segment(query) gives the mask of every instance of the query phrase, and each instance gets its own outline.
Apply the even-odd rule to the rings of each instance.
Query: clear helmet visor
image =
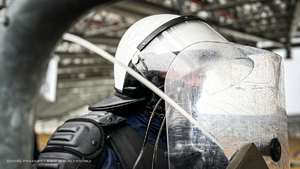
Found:
[[[285,98],[281,57],[273,53],[258,49],[229,43],[207,42],[199,42],[191,45],[182,50],[174,59],[168,70],[165,81],[165,93],[189,113],[196,121],[204,127],[207,132],[211,134],[218,143],[214,142],[191,123],[175,109],[166,102],[166,112],[168,143],[168,151],[170,168],[185,168],[188,166],[191,168],[226,168],[234,155],[240,148],[248,143],[254,143],[261,153],[269,168],[272,169],[278,168],[283,169],[289,168],[287,133],[287,121],[285,109]],[[270,141],[275,138],[279,139],[281,146],[281,159],[277,162],[272,160],[269,149]]]
[[[155,38],[149,43],[145,49],[140,52],[136,52],[131,61],[137,70],[145,77],[157,86],[157,87],[162,88],[164,84],[164,79],[170,65],[173,60],[179,52],[187,46],[196,42],[203,41],[207,41],[213,39],[220,42],[228,42],[221,35],[216,32],[208,25],[205,22],[192,20],[194,21],[186,21],[171,27],[163,32]]]

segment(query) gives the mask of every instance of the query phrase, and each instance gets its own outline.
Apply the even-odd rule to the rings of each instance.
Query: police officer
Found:
[[[79,118],[68,120],[56,130],[49,140],[47,145],[41,153],[35,167],[39,169],[100,169],[117,168],[115,169],[140,168],[168,168],[166,130],[164,126],[165,108],[165,104],[159,97],[116,64],[114,67],[115,92],[108,95],[105,99],[94,105],[89,107],[90,113]],[[158,87],[162,90],[164,90],[165,77],[169,67],[176,55],[186,47],[196,42],[205,41],[228,42],[202,20],[196,17],[190,16],[181,16],[170,14],[161,14],[147,17],[139,21],[129,28],[120,41],[115,58],[132,68]],[[187,124],[186,127],[175,129],[179,132],[186,130],[185,134],[176,141],[177,146],[192,152],[193,156],[186,155],[182,155],[175,160],[182,160],[182,164],[188,166],[195,160],[201,158],[201,152],[183,139],[190,136],[191,127],[186,119],[178,119],[178,125]],[[157,139],[158,141],[158,146],[154,146]]]

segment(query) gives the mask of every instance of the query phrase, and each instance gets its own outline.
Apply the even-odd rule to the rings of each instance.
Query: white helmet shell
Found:
[[[175,18],[179,17],[179,15],[169,14],[162,14],[158,15],[155,15],[144,18],[140,20],[130,27],[126,32],[122,38],[118,46],[116,53],[115,58],[119,60],[123,63],[127,65],[128,65],[134,55],[138,50],[137,47],[147,36],[164,23],[169,21]],[[119,66],[115,64],[114,66],[114,70],[115,88],[121,91],[122,91],[125,77],[126,71]]]

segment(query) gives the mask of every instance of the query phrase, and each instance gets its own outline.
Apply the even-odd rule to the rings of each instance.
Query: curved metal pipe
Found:
[[[105,6],[116,2],[118,0],[23,0],[12,2],[9,7],[1,11],[0,20],[0,168],[18,169],[22,168],[26,169],[31,167],[31,162],[26,160],[31,160],[33,155],[33,135],[35,115],[34,111],[41,82],[51,55],[64,32],[66,31],[85,14],[94,7],[99,6]]]

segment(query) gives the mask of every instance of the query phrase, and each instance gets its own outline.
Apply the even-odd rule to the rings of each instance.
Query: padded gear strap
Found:
[[[95,167],[102,166],[106,152],[104,147],[105,139],[104,132],[101,126],[95,121],[91,119],[81,118],[76,119],[72,119],[67,121],[56,130],[49,140],[46,147],[42,152],[38,160],[37,165],[37,169],[56,169],[77,168],[94,169]]]
[[[123,127],[115,130],[109,137],[109,142],[114,151],[118,157],[122,165],[123,169],[132,169],[135,162],[139,154],[142,147],[143,141],[144,138],[139,135],[128,126]],[[152,167],[152,159],[154,147],[154,145],[149,143],[147,145],[144,153],[137,168],[138,169],[151,169]],[[155,168],[168,168],[168,160],[166,156],[166,148],[163,148],[159,147],[158,150],[157,155],[157,159]]]

